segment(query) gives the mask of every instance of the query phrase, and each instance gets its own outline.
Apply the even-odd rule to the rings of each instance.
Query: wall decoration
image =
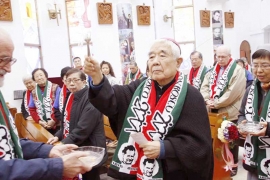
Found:
[[[234,12],[224,12],[225,20],[225,28],[233,28],[234,26]]]
[[[146,6],[142,5],[144,6],[137,6],[137,17],[138,25],[149,25],[151,24],[150,11],[150,6]]]
[[[103,2],[105,3],[97,3],[97,7],[98,19],[98,23],[101,24],[113,24],[113,16],[112,3],[107,3]]]
[[[210,11],[206,10],[200,10],[200,23],[201,27],[210,27]]]
[[[219,46],[223,44],[223,28],[222,21],[223,23],[222,15],[222,11],[220,10],[216,10],[212,12],[212,22],[213,42],[214,46]]]
[[[10,0],[0,0],[0,20],[3,21],[13,21],[12,13],[11,2]]]
[[[122,77],[123,85],[128,72],[128,66],[131,60],[132,61],[136,61],[135,54],[135,50],[133,32],[132,7],[130,3],[121,3],[117,4],[117,13],[118,25],[119,41],[120,57],[122,68]]]

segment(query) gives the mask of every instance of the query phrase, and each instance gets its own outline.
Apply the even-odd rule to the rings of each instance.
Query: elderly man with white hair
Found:
[[[212,110],[210,111],[218,113],[227,112],[228,114],[228,120],[232,121],[236,123],[238,118],[239,110],[241,105],[241,101],[245,91],[246,82],[245,75],[245,71],[242,67],[238,66],[236,62],[231,58],[231,52],[229,47],[223,45],[218,47],[216,51],[217,59],[217,63],[206,75],[202,84],[200,91],[205,101],[205,104]],[[232,150],[234,157],[234,163],[238,163],[238,145],[236,145]],[[233,173],[231,173],[232,176],[236,174],[237,170],[236,168]]]
[[[90,101],[96,108],[109,117],[110,123],[113,123],[118,139],[118,144],[112,162],[108,171],[108,175],[117,179],[125,180],[134,179],[144,179],[144,168],[143,161],[146,159],[153,159],[155,164],[152,175],[147,179],[162,179],[171,180],[180,179],[185,180],[190,179],[211,180],[213,173],[213,164],[212,143],[209,120],[206,108],[202,108],[204,105],[204,101],[199,91],[187,83],[186,77],[178,69],[182,62],[180,46],[174,40],[168,39],[158,39],[152,45],[148,54],[148,59],[147,63],[149,67],[150,77],[135,81],[123,86],[116,85],[111,87],[108,81],[101,73],[99,63],[91,57],[86,58],[84,65],[85,73],[93,77],[90,83],[89,96]],[[147,138],[144,142],[135,141],[130,135],[134,136],[138,135]],[[123,153],[124,149],[131,146],[135,148],[135,153],[127,154]],[[127,158],[132,155],[132,160],[127,164],[120,163]]]
[[[22,79],[25,86],[27,88],[26,91],[23,92],[23,98],[21,106],[21,111],[23,116],[25,120],[33,120],[32,116],[30,114],[28,106],[29,105],[30,97],[32,90],[35,89],[36,85],[35,81],[32,78],[32,76],[27,74],[28,75],[25,75]]]

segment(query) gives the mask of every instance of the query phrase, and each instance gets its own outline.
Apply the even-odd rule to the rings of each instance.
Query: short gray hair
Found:
[[[202,53],[198,51],[194,51],[190,54],[190,58],[191,60],[191,56],[197,53],[200,59],[203,59]]]
[[[22,79],[23,82],[30,79],[32,80],[32,76],[29,74],[27,74],[23,76]]]
[[[230,56],[231,54],[231,50],[228,46],[224,45],[220,46],[219,46],[216,51],[220,50],[218,49],[224,49]]]
[[[175,59],[177,59],[181,57],[181,51],[180,46],[178,46],[173,42],[171,40],[165,39],[159,39],[155,40],[153,44],[156,43],[163,43],[171,47],[172,53]]]

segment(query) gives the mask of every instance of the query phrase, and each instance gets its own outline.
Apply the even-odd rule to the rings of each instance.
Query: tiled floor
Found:
[[[242,162],[244,149],[241,147],[239,147],[239,156],[238,171],[237,175],[232,178],[234,180],[246,180],[247,178],[247,172],[244,168],[243,170]],[[100,177],[101,180],[115,180],[112,178],[107,176],[107,174],[102,174]]]

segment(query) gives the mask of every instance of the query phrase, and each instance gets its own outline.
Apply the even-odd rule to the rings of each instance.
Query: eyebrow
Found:
[[[170,53],[166,52],[168,51],[162,50],[158,53],[163,53],[167,55]],[[150,51],[148,54],[148,56],[149,56],[154,53],[154,51]]]

